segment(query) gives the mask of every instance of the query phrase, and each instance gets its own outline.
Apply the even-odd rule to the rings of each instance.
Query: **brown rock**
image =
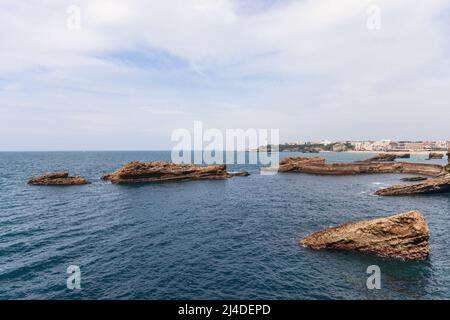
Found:
[[[327,164],[324,158],[320,157],[291,157],[283,159],[280,163],[279,168],[279,172],[297,172],[322,175],[348,175],[365,174],[388,173],[397,173],[414,174],[436,176],[444,172],[444,167],[436,164],[426,164],[406,162],[378,162],[366,161],[347,163],[335,163]]]
[[[301,170],[301,169],[307,165],[325,165],[325,159],[321,157],[287,157],[280,162],[279,165],[278,171],[282,172],[297,171]]]
[[[408,153],[403,153],[405,154],[397,154],[397,158],[409,158],[412,156]]]
[[[446,174],[420,183],[412,184],[407,184],[397,185],[387,188],[381,189],[375,192],[376,195],[383,196],[396,196],[409,195],[420,194],[443,193],[450,192],[450,174]]]
[[[246,171],[242,171],[240,172],[234,172],[229,174],[234,177],[235,176],[248,176],[251,174]]]
[[[402,181],[410,181],[408,182],[423,181],[429,179],[425,177],[404,177],[406,178],[401,178]]]
[[[57,186],[72,185],[83,185],[91,183],[82,177],[76,176],[69,176],[69,172],[50,172],[45,175],[31,178],[28,183],[32,185],[40,185],[49,186],[53,185]]]
[[[393,161],[397,158],[399,158],[400,157],[396,154],[388,154],[384,153],[386,154],[379,154],[364,161],[370,162],[374,161],[381,162],[388,162]]]
[[[243,176],[249,174],[241,173],[230,174],[226,170],[226,165],[219,165],[199,166],[188,164],[177,164],[163,161],[145,162],[134,161],[127,164],[118,170],[110,174],[104,175],[101,179],[117,184],[152,182],[176,180],[188,180],[211,179],[226,179],[235,176]]]
[[[350,223],[316,232],[299,241],[300,245],[316,250],[331,249],[349,251],[356,251],[374,254],[385,257],[399,258],[406,260],[422,260],[427,258],[430,252],[429,243],[429,229],[426,220],[419,211],[412,211],[410,212],[394,215],[389,217]]]
[[[428,159],[428,160],[435,159],[443,159],[444,155],[445,154],[439,153],[430,153]]]

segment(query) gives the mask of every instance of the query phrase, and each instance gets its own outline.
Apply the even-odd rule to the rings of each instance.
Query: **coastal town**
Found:
[[[430,152],[446,152],[450,147],[450,140],[426,141],[405,141],[383,140],[370,140],[342,141],[319,140],[321,141],[301,141],[289,142],[279,145],[279,151],[302,152],[312,152],[312,153],[325,151],[344,152],[348,151],[373,152],[407,152],[411,153]],[[259,151],[271,149],[275,146],[269,146],[267,147],[260,147]]]

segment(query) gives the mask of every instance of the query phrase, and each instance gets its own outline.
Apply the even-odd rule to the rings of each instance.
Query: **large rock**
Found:
[[[397,185],[379,190],[375,192],[376,195],[383,196],[394,196],[411,195],[420,194],[443,193],[450,192],[450,174],[446,174],[435,178],[427,180],[423,182],[412,184],[405,184]]]
[[[289,157],[282,160],[279,165],[278,171],[283,172],[297,172],[322,175],[354,175],[358,174],[395,173],[415,174],[420,175],[436,176],[440,174],[444,171],[444,167],[436,164],[428,164],[405,162],[391,162],[365,161],[346,163],[326,163],[325,159],[321,157]]]
[[[316,250],[331,249],[337,250],[356,251],[374,254],[385,257],[399,258],[406,260],[422,260],[427,258],[430,252],[429,243],[429,229],[426,221],[420,212],[414,211],[395,215],[389,217],[351,223],[327,229],[311,234],[299,242],[300,245]]]
[[[226,171],[226,165],[219,165],[199,166],[188,164],[177,164],[163,161],[145,162],[134,161],[127,164],[118,170],[110,174],[104,175],[101,179],[117,184],[152,182],[176,180],[222,179],[227,179],[234,176],[245,176],[249,174],[245,172],[237,173],[230,173]]]
[[[393,161],[397,158],[400,157],[396,154],[389,154],[383,153],[385,154],[379,154],[364,161],[372,162],[370,161],[373,161],[388,162]]]
[[[306,166],[309,165],[317,166],[321,166],[325,165],[325,159],[321,157],[288,157],[281,160],[279,164],[278,171],[283,172],[295,171],[299,171]]]
[[[82,177],[76,176],[69,176],[69,172],[51,172],[41,176],[32,178],[27,182],[32,185],[44,185],[48,186],[55,185],[53,186],[75,185],[83,185],[91,183]]]
[[[444,154],[440,153],[429,153],[429,155],[428,160],[435,159],[442,159],[444,156]]]
[[[402,178],[399,180],[411,182],[423,181],[428,179],[429,178],[418,176],[414,177],[408,177]]]

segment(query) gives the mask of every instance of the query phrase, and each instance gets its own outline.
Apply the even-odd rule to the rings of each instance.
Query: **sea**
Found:
[[[113,171],[130,161],[171,160],[170,151],[135,151],[91,152],[0,152],[0,299],[450,299],[450,194],[392,197],[380,197],[373,195],[377,189],[400,183],[401,175],[318,176],[296,173],[260,174],[261,166],[256,164],[229,165],[231,171],[247,170],[251,176],[231,179],[156,183],[133,185],[113,185],[99,179],[102,175]],[[408,262],[349,252],[315,251],[299,246],[297,241],[313,232],[329,227],[353,221],[382,217],[417,209],[427,218],[431,234],[431,255],[427,261]],[[26,184],[30,177],[58,170],[68,170],[72,174],[88,178],[93,184],[67,187],[32,186]],[[367,159],[370,154],[328,152],[319,154],[332,163]],[[380,289],[368,289],[369,265],[380,267]],[[414,155],[407,161],[445,164],[446,159],[426,161],[424,155]],[[73,288],[73,265],[77,268],[78,287]],[[281,152],[279,158],[306,154]]]

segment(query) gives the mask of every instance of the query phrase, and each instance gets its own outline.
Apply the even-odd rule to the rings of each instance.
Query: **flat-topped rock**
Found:
[[[411,182],[419,181],[423,181],[429,179],[425,177],[421,177],[419,176],[417,177],[408,177],[402,178],[399,180]]]
[[[278,171],[281,172],[298,171],[300,170],[307,165],[313,165],[320,166],[325,165],[325,159],[321,157],[289,157],[282,159],[279,164]]]
[[[246,172],[230,173],[226,171],[226,165],[216,165],[200,166],[188,164],[177,164],[170,162],[163,161],[145,162],[134,161],[125,165],[121,168],[113,173],[104,175],[102,179],[115,184],[142,183],[147,182],[153,182],[177,180],[190,180],[211,179],[215,180],[226,179],[236,176],[243,176],[250,175]]]
[[[55,186],[76,185],[82,185],[89,184],[89,181],[79,176],[70,176],[68,172],[51,172],[41,176],[32,178],[27,182],[31,185]]]
[[[392,161],[396,161],[394,160],[400,157],[396,154],[387,154],[383,153],[385,154],[379,154],[370,158],[364,161],[372,162],[370,161],[377,161],[382,162],[386,161],[387,162]]]
[[[427,258],[430,252],[429,243],[430,232],[426,220],[420,212],[416,211],[412,211],[382,218],[349,223],[314,233],[299,241],[300,245],[316,250],[332,249],[334,250],[355,251],[379,255],[384,257],[397,258],[407,260],[422,260]]]
[[[346,175],[386,173],[399,173],[423,175],[432,176],[436,176],[440,174],[444,171],[444,167],[437,164],[429,164],[406,162],[393,162],[363,161],[347,163],[326,163],[325,159],[321,157],[289,157],[282,160],[279,165],[278,171],[283,172],[296,172],[323,175]]]
[[[429,153],[428,160],[435,159],[443,159],[444,155],[443,153]]]
[[[412,184],[405,184],[397,185],[379,190],[375,192],[376,195],[383,196],[396,196],[411,195],[422,194],[443,193],[450,192],[450,174],[444,174],[444,175],[418,183]]]

